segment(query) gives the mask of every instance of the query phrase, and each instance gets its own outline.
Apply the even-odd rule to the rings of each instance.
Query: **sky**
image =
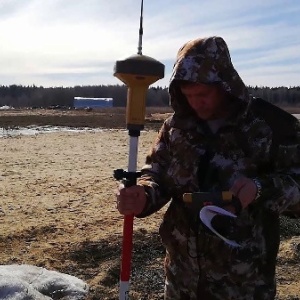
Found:
[[[120,80],[113,76],[115,62],[137,53],[141,0],[0,0],[0,85],[22,84],[49,87],[60,86],[122,84]],[[177,51],[187,41],[196,38],[217,35],[223,37],[228,44],[233,64],[247,86],[300,86],[300,0],[191,0],[187,1],[169,0],[144,0],[143,33],[143,54],[152,57],[165,65],[165,77],[155,82],[153,86],[168,86]]]

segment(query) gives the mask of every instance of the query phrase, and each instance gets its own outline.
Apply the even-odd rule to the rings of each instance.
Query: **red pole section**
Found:
[[[125,217],[124,215],[123,232],[122,253],[120,280],[123,282],[129,282],[131,269],[132,247],[133,249],[133,224],[134,216],[132,215],[126,215]]]
[[[129,300],[129,288],[131,268],[132,255],[133,243],[133,232],[134,215],[124,215],[123,230],[122,255],[121,259],[120,282],[120,287],[119,300]],[[139,132],[135,132],[129,131],[130,141],[129,139],[129,143],[128,172],[135,173],[137,169],[138,140]],[[129,180],[125,186],[130,186],[136,184],[136,178]]]

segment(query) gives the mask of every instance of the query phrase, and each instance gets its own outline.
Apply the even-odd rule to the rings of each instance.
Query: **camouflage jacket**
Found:
[[[147,215],[158,210],[172,198],[181,198],[184,192],[192,192],[202,190],[228,190],[235,179],[241,175],[252,178],[257,177],[262,183],[262,196],[252,205],[263,207],[272,212],[279,214],[298,202],[300,197],[299,187],[300,161],[300,134],[298,121],[290,115],[281,113],[279,108],[261,101],[257,104],[249,94],[245,85],[233,66],[231,60],[227,45],[221,37],[211,37],[202,39],[193,40],[185,44],[178,52],[169,86],[170,102],[174,110],[174,115],[164,122],[153,148],[142,171],[143,175],[139,183],[145,186],[148,196],[148,204],[142,215]],[[235,107],[233,113],[216,133],[212,133],[206,123],[199,119],[188,105],[177,84],[178,80],[187,80],[192,82],[211,83],[220,83],[225,91],[229,94]]]
[[[273,115],[272,108],[278,112],[279,108],[272,107],[270,111],[264,114],[259,113],[261,104],[254,106],[254,100],[249,94],[245,85],[232,65],[227,46],[222,38],[215,37],[211,38],[195,40],[187,43],[179,50],[170,83],[169,91],[171,104],[174,110],[174,114],[164,122],[151,153],[146,157],[146,164],[142,170],[142,176],[137,183],[144,186],[148,197],[147,204],[143,212],[137,217],[144,217],[157,211],[172,199],[169,209],[172,213],[168,213],[165,218],[171,215],[176,227],[185,226],[187,217],[182,208],[182,195],[187,192],[208,191],[222,191],[230,188],[237,177],[244,176],[251,178],[257,178],[262,184],[262,195],[242,211],[241,215],[237,220],[237,226],[248,230],[241,230],[240,240],[247,241],[257,238],[257,242],[262,244],[262,232],[267,222],[279,227],[278,218],[279,214],[299,204],[300,194],[299,188],[300,178],[300,129],[298,121],[291,122],[284,117],[273,122],[281,125],[271,127],[268,118]],[[196,117],[187,103],[176,84],[177,80],[187,80],[195,82],[217,82],[221,83],[225,91],[231,95],[235,107],[234,112],[217,132],[213,133],[205,122]],[[278,242],[278,230],[272,230]],[[294,134],[290,135],[291,127]]]
[[[166,291],[168,299],[181,299],[180,293],[188,294],[192,300],[203,296],[204,290],[210,290],[209,294],[215,296],[205,299],[255,299],[274,299],[275,289],[275,267],[279,244],[279,215],[287,210],[300,217],[299,201],[300,197],[300,126],[296,119],[262,100],[258,101],[250,96],[245,85],[232,65],[227,45],[220,36],[190,41],[179,50],[169,86],[170,101],[175,113],[165,121],[142,170],[142,174],[137,183],[145,187],[147,202],[145,209],[138,217],[145,217],[157,211],[171,200],[160,227],[160,234],[163,242],[167,249],[165,264],[168,283]],[[234,224],[229,225],[226,237],[239,243],[241,248],[231,249],[225,246],[222,240],[211,234],[199,220],[198,213],[185,205],[183,201],[183,193],[218,191],[229,190],[237,177],[258,178],[262,185],[262,193],[234,219]],[[232,114],[218,126],[217,130],[211,130],[211,124],[198,118],[189,106],[178,85],[178,79],[202,83],[219,83],[232,101]],[[208,275],[215,280],[218,287],[215,291],[212,282],[204,279]],[[226,223],[221,222],[220,229],[227,227]],[[265,294],[259,298],[256,293]],[[260,290],[265,285],[265,291]]]
[[[151,153],[146,160],[146,164],[142,170],[142,177],[138,183],[145,186],[148,196],[148,204],[142,215],[148,215],[158,210],[172,198],[182,199],[183,193],[201,191],[217,191],[228,190],[236,178],[242,175],[251,178],[258,178],[262,184],[262,196],[250,206],[259,206],[278,214],[282,213],[289,207],[298,203],[300,198],[299,186],[300,174],[300,128],[297,121],[295,130],[299,135],[292,137],[287,133],[286,140],[274,146],[272,129],[265,120],[258,117],[248,108],[247,113],[241,115],[234,120],[228,121],[216,134],[212,133],[205,123],[191,119],[180,123],[175,114],[164,122]]]

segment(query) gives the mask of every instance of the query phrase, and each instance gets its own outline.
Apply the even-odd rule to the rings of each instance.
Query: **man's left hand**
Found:
[[[237,179],[236,179],[233,185],[230,190],[233,194],[236,197],[240,200],[242,207],[242,208],[246,208],[249,204],[255,200],[257,193],[257,187],[255,183],[252,179],[246,177],[242,177]]]

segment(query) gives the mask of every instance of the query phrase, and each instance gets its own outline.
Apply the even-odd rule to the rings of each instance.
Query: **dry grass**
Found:
[[[88,282],[91,287],[90,299],[117,299],[120,253],[122,234],[122,218],[116,210],[114,194],[118,184],[113,177],[113,169],[127,167],[128,136],[126,131],[117,130],[94,133],[60,133],[42,134],[35,136],[11,137],[0,139],[0,146],[2,154],[2,167],[0,175],[0,203],[1,211],[0,258],[1,264],[28,263],[72,274]],[[156,273],[160,280],[151,275],[157,287],[152,290],[158,295],[162,290],[162,267],[163,251],[157,232],[160,217],[154,216],[145,221],[135,220],[135,247],[133,258],[133,280],[132,289],[139,300],[146,282],[141,280],[143,272],[147,276]],[[139,166],[141,166],[144,156],[157,132],[151,131],[141,136]]]

